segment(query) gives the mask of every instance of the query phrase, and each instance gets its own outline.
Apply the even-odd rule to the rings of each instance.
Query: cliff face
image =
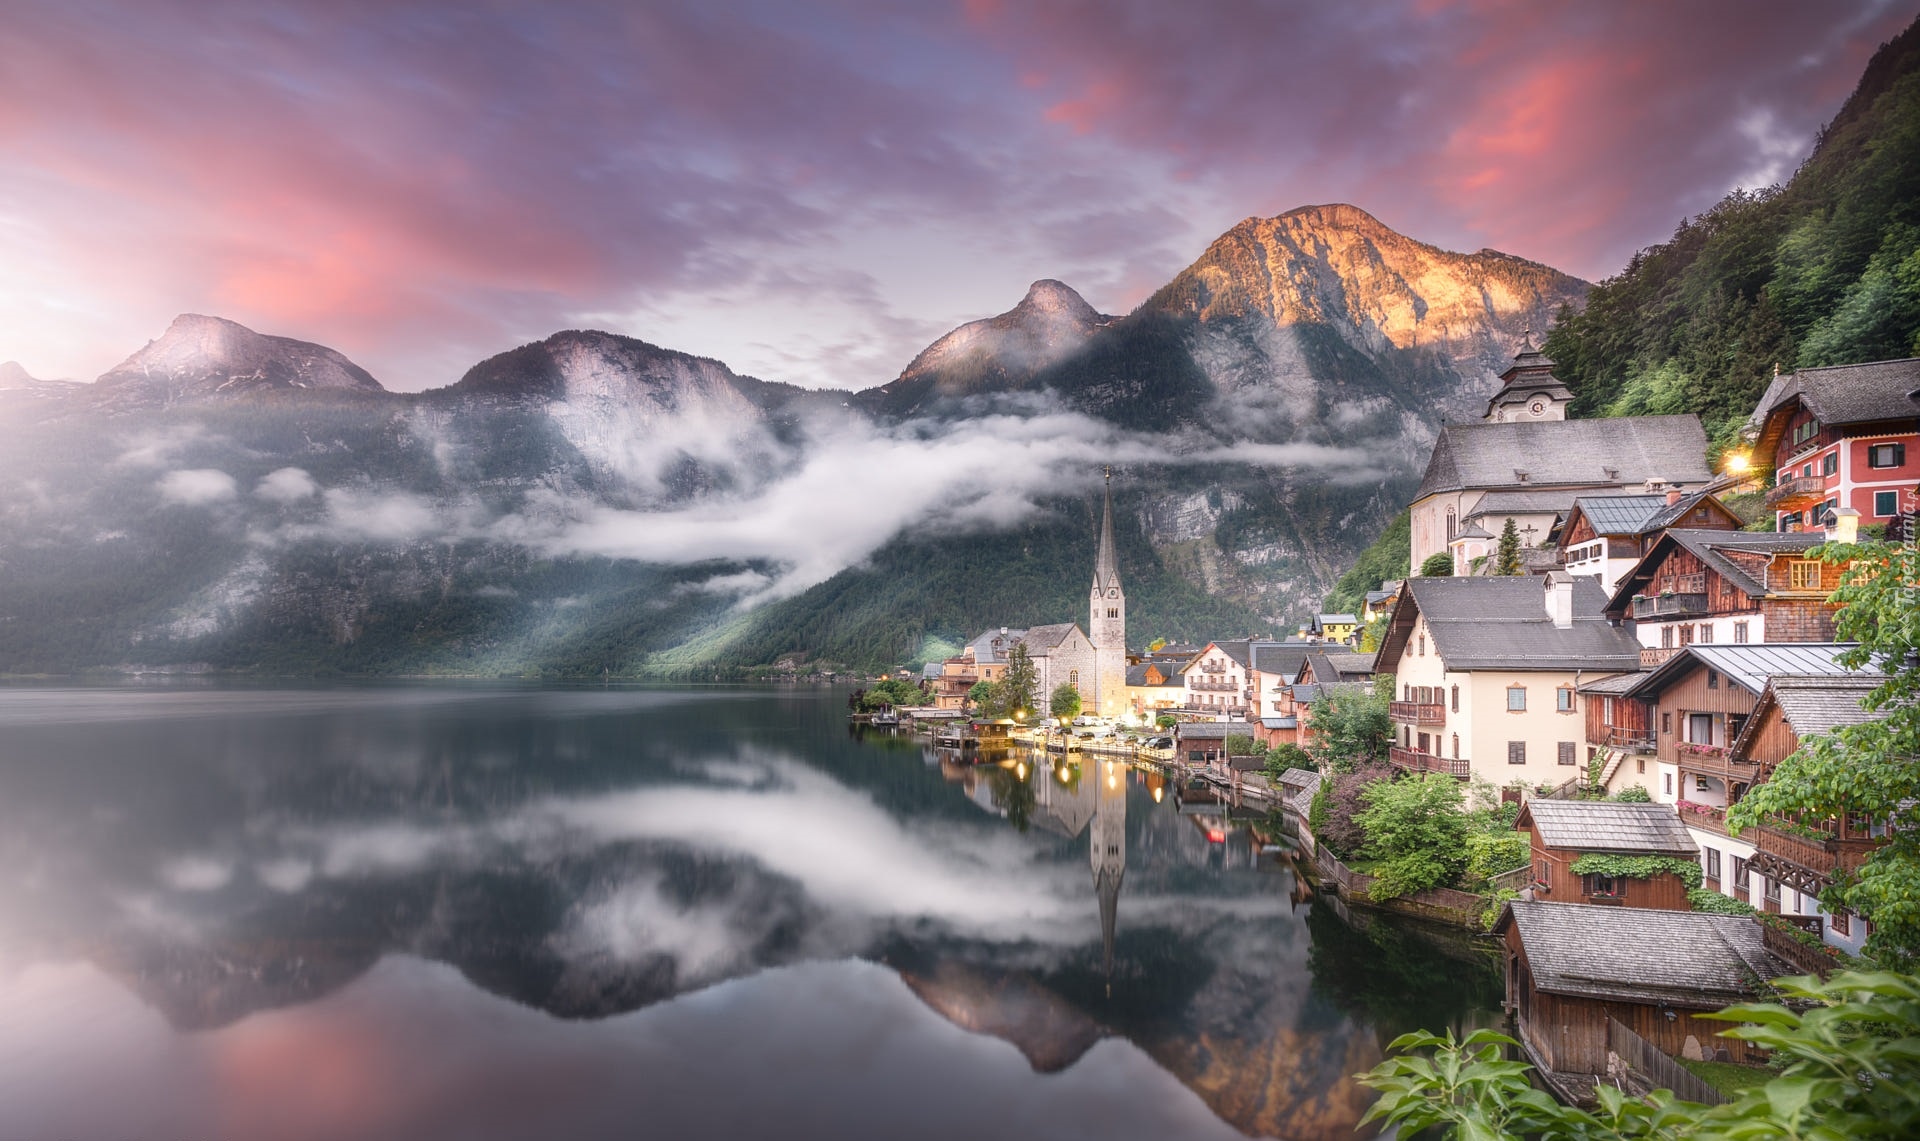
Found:
[[[265,335],[223,318],[186,314],[177,317],[162,335],[100,377],[90,394],[98,407],[114,409],[228,399],[269,391],[330,390],[375,394],[385,391],[375,378],[339,352],[320,345],[284,337]]]

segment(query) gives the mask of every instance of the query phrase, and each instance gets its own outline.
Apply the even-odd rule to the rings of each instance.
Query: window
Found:
[[[1663,711],[1661,715],[1661,732],[1667,734],[1672,733],[1672,727],[1671,723],[1672,715],[1670,711]]]
[[[1662,648],[1669,649],[1674,648],[1674,628],[1671,626],[1663,626],[1661,630]]]
[[[1426,639],[1423,633],[1418,638],[1418,656],[1426,656]]]
[[[1829,914],[1829,924],[1831,929],[1835,934],[1845,936],[1850,935],[1850,914],[1842,908]]]
[[[1905,465],[1904,444],[1896,443],[1888,443],[1870,446],[1867,455],[1869,468],[1896,468]]]
[[[1890,490],[1874,492],[1873,510],[1875,517],[1889,517],[1898,514],[1898,492]]]
[[[1577,762],[1577,747],[1575,742],[1563,741],[1557,743],[1557,763],[1562,766],[1574,766]]]
[[[1739,643],[1747,643],[1749,639],[1749,623],[1745,621],[1736,621],[1733,625],[1734,642]]]
[[[1735,855],[1733,859],[1733,882],[1735,887],[1742,891],[1748,890],[1749,884],[1749,871],[1747,858]]]
[[[1822,458],[1821,469],[1822,476],[1837,474],[1839,454],[1830,452]]]
[[[1697,744],[1712,744],[1712,715],[1705,713],[1692,713],[1687,716],[1686,733],[1686,741]]]
[[[1720,688],[1720,675],[1716,669],[1710,668],[1707,671],[1707,687],[1710,689],[1716,689]]]
[[[1451,687],[1451,712],[1458,713],[1460,709],[1460,687],[1456,684]]]
[[[1452,758],[1457,760],[1460,756],[1459,745],[1459,734],[1453,733],[1451,743],[1452,749],[1451,754]]]
[[[1610,726],[1616,725],[1615,716],[1615,700],[1611,695],[1603,698],[1603,722]]]
[[[1511,686],[1506,689],[1508,711],[1522,712],[1526,711],[1526,691],[1524,686]]]
[[[1721,852],[1717,849],[1709,847],[1703,847],[1704,869],[1705,878],[1717,881],[1721,878]]]
[[[1699,623],[1697,629],[1697,641],[1701,643],[1711,643],[1714,641],[1713,634],[1713,628],[1711,623]]]
[[[1636,774],[1645,774],[1645,765],[1646,763],[1644,758],[1636,758]]]
[[[1575,690],[1570,686],[1564,686],[1556,689],[1556,711],[1562,713],[1570,713],[1575,712],[1576,708]]]
[[[1763,876],[1763,893],[1765,901],[1777,904],[1781,902],[1781,884],[1776,880]]]
[[[1119,612],[1117,608],[1108,608],[1106,612],[1106,617],[1110,619],[1117,619],[1119,616]]]
[[[1791,589],[1819,589],[1821,585],[1821,563],[1816,560],[1805,560],[1798,559],[1789,561],[1789,580]]]
[[[1069,685],[1077,688],[1078,684],[1078,670],[1071,670],[1069,674]]]
[[[1402,700],[1408,702],[1412,702],[1412,691],[1411,684],[1403,683],[1403,693]]]
[[[1508,764],[1513,765],[1524,765],[1526,761],[1525,741],[1508,741]]]
[[[1694,639],[1694,625],[1689,623],[1678,626],[1679,644],[1684,647],[1692,644]]]
[[[1817,419],[1809,419],[1796,427],[1793,432],[1793,443],[1798,444],[1812,438],[1818,434],[1820,425]]]
[[[1695,791],[1700,792],[1706,792],[1710,791],[1710,786],[1709,779],[1704,776],[1696,776],[1696,782]]]
[[[1583,891],[1587,896],[1614,898],[1620,895],[1620,881],[1613,876],[1597,874],[1590,874],[1582,876]]]
[[[1665,794],[1669,796],[1673,794],[1673,773],[1663,773],[1663,789]]]
[[[1455,538],[1457,529],[1456,511],[1454,507],[1448,507],[1446,514],[1446,536],[1449,543]]]

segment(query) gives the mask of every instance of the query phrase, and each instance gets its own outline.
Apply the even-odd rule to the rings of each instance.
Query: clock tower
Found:
[[[1092,694],[1083,693],[1083,703],[1100,716],[1119,716],[1127,710],[1126,689],[1125,598],[1118,573],[1113,534],[1111,494],[1111,470],[1109,466],[1105,472],[1106,484],[1101,528],[1092,584],[1088,636],[1094,647],[1095,663],[1095,683]]]

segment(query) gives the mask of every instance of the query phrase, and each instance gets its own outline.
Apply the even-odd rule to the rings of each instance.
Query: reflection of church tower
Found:
[[[1110,981],[1112,974],[1118,898],[1126,864],[1126,794],[1129,769],[1125,762],[1103,759],[1096,763],[1099,773],[1096,807],[1090,837],[1091,868],[1100,910],[1103,950],[1103,972]]]
[[[1101,716],[1118,716],[1126,711],[1126,685],[1125,600],[1118,573],[1112,525],[1111,471],[1108,467],[1103,517],[1093,578],[1088,636],[1094,647],[1095,667],[1095,684],[1090,707]]]

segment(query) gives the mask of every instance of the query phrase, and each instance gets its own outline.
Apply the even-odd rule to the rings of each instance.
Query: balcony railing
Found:
[[[1632,615],[1637,620],[1651,617],[1704,615],[1708,608],[1708,597],[1704,592],[1696,593],[1679,593],[1632,598]]]
[[[1404,701],[1391,701],[1390,706],[1390,719],[1397,723],[1431,726],[1443,725],[1445,721],[1445,709],[1441,703],[1427,703]]]
[[[1811,477],[1803,476],[1781,481],[1767,492],[1764,501],[1769,508],[1785,509],[1808,502],[1824,499],[1826,495],[1826,485],[1824,477]]]
[[[1723,808],[1705,808],[1701,810],[1682,804],[1679,808],[1679,818],[1684,825],[1703,829],[1724,836],[1729,835]]]
[[[1861,866],[1882,841],[1865,839],[1814,838],[1797,834],[1775,827],[1762,825],[1752,829],[1753,841],[1758,852],[1773,856],[1823,877],[1829,876],[1836,871],[1852,872]]]
[[[1677,651],[1673,648],[1668,647],[1664,648],[1641,648],[1640,653],[1640,663],[1643,669],[1649,669],[1656,668],[1670,658]]]
[[[1389,746],[1389,760],[1395,765],[1419,773],[1431,772],[1448,774],[1462,780],[1468,780],[1471,774],[1470,762],[1465,759],[1440,757],[1414,749],[1400,746]]]
[[[1219,679],[1200,677],[1189,678],[1189,688],[1197,691],[1212,692],[1240,692],[1243,687],[1238,683],[1232,680],[1224,678]]]
[[[1758,779],[1760,766],[1756,763],[1736,763],[1730,760],[1730,749],[1725,746],[1684,742],[1676,742],[1676,761],[1683,772],[1716,776],[1731,780],[1750,783]]]
[[[1647,729],[1616,727],[1607,727],[1604,742],[1607,746],[1637,752],[1653,752],[1656,747],[1656,736],[1653,730]]]
[[[1217,674],[1224,673],[1226,669],[1225,664],[1201,663],[1198,667],[1200,671],[1210,674]]]

